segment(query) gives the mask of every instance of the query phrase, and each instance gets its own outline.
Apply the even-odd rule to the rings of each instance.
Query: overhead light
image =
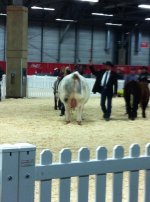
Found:
[[[6,16],[8,14],[0,13],[1,16]]]
[[[81,0],[79,1],[84,1],[97,3],[99,0]]]
[[[113,16],[113,14],[109,14],[101,13],[92,13],[92,15],[107,16]]]
[[[122,24],[109,23],[105,23],[106,25],[111,26],[122,26]]]
[[[61,19],[57,18],[56,21],[60,21],[71,22],[77,22],[75,20],[63,19]]]
[[[150,18],[145,18],[145,20],[150,21]]]
[[[44,10],[48,10],[53,11],[56,9],[52,8],[45,8],[34,6],[30,8],[35,9]]]
[[[138,5],[139,9],[140,8],[150,9],[150,5],[142,4]]]
[[[34,6],[30,8],[35,9],[42,9],[43,11],[43,8],[41,7]]]
[[[52,8],[42,8],[45,10],[49,10],[54,11],[56,9]]]

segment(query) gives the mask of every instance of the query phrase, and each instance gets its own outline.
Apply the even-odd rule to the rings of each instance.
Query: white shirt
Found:
[[[106,71],[103,75],[101,82],[101,86],[104,86],[105,78],[106,78],[106,84],[107,84],[110,76],[110,72],[112,71],[108,70],[110,71]],[[105,77],[107,76],[107,78]]]

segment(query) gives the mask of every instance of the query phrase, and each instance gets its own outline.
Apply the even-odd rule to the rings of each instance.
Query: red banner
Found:
[[[48,63],[32,62],[28,62],[27,73],[27,75],[41,74],[45,75],[45,74],[49,75],[53,75],[54,72],[56,68],[61,69],[66,68],[64,67],[69,66],[73,72],[74,68],[75,70],[75,65],[73,64],[55,63]],[[130,71],[131,67],[135,67],[137,69],[137,73],[139,73],[139,69],[143,66],[139,66],[121,65],[116,65],[116,71],[119,73],[124,74],[128,74]],[[84,74],[87,75],[91,74],[89,67],[89,64],[83,64],[84,68]],[[6,62],[4,61],[0,61],[0,66],[6,73]],[[102,64],[100,65],[94,65],[94,68],[97,70],[103,69],[105,67]],[[148,70],[150,74],[150,66],[148,66]]]
[[[0,61],[0,67],[5,73],[6,71],[6,62],[4,61]]]

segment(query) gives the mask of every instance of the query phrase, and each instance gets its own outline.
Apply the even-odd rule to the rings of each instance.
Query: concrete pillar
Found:
[[[6,51],[7,57],[7,72],[6,70],[7,76],[7,80],[6,97],[11,98],[21,98],[26,96],[26,78],[27,58],[27,46],[28,26],[28,10],[26,7],[20,6],[8,6],[7,9],[7,53]]]

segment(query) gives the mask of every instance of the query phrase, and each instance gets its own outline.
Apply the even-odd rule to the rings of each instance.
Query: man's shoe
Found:
[[[103,114],[103,118],[106,119],[107,118],[106,114]]]
[[[110,119],[109,117],[104,119],[107,121],[111,120]]]

